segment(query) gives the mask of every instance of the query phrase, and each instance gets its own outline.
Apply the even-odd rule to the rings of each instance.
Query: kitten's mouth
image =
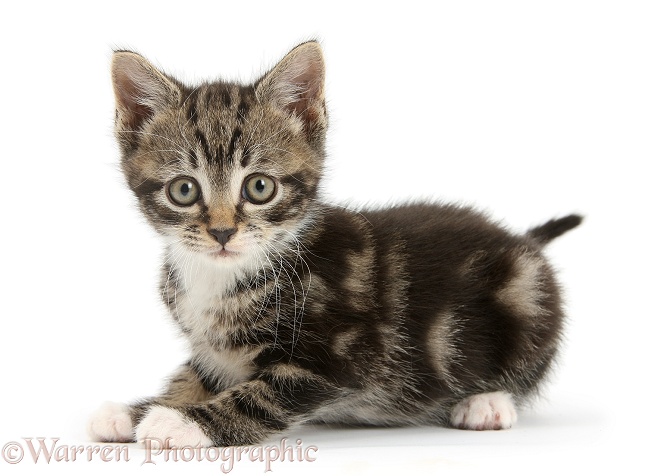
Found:
[[[239,253],[237,252],[228,250],[224,248],[221,248],[223,249],[210,251],[208,254],[213,257],[218,258],[230,258],[238,255]]]

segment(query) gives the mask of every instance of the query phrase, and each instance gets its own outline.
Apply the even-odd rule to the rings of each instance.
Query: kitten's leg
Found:
[[[340,389],[323,377],[291,364],[280,364],[264,372],[255,379],[239,384],[220,393],[206,402],[178,407],[153,406],[138,426],[136,433],[137,441],[149,440],[176,447],[203,445],[232,446],[256,444],[270,436],[306,420],[311,413],[340,394]]]
[[[171,378],[165,390],[160,396],[138,402],[132,405],[110,402],[105,403],[90,417],[87,427],[87,432],[94,441],[121,442],[135,441],[135,436],[134,428],[146,413],[151,405],[163,405],[172,406],[183,405],[207,400],[213,396],[213,392],[206,389],[196,372],[191,365],[187,364],[180,367]]]
[[[472,430],[490,430],[509,429],[517,420],[517,415],[511,395],[505,392],[494,392],[474,395],[465,399],[459,403],[453,408],[451,416],[451,423],[453,427]]]

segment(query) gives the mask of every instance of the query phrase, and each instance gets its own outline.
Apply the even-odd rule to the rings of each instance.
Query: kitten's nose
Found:
[[[215,238],[217,242],[224,246],[237,231],[237,228],[233,228],[229,229],[223,229],[225,230],[217,229],[209,229],[208,232],[210,234]]]

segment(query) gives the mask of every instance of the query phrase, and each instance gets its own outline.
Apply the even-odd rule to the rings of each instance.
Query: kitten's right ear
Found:
[[[113,56],[112,65],[112,78],[116,101],[117,119],[117,129],[137,131],[159,111],[171,105],[178,105],[180,100],[180,89],[174,81],[164,75],[154,67],[143,57],[130,51],[116,51]]]

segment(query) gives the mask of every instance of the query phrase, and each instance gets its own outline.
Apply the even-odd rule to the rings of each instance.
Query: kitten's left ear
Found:
[[[169,78],[159,71],[140,55],[129,51],[116,51],[113,56],[112,65],[112,78],[116,101],[117,117],[117,129],[132,130],[136,131],[141,129],[154,115],[166,107],[179,103],[180,91],[177,85]]]
[[[315,40],[300,45],[289,52],[276,66],[257,82],[255,86],[259,100],[270,102],[289,113],[295,114],[303,123],[307,131],[311,132],[321,127],[326,128],[326,113],[324,99],[324,82],[325,72],[323,54],[320,46]]]

